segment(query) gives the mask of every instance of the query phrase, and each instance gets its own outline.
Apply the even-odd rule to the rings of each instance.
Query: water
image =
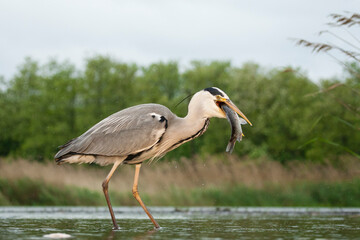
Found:
[[[320,239],[360,239],[360,208],[352,208],[337,209],[329,208],[217,208],[209,207],[187,208],[159,207],[149,207],[154,216],[162,227],[160,230],[154,230],[153,225],[140,207],[115,207],[115,214],[122,229],[112,232],[112,223],[107,208],[102,207],[2,207],[0,210],[0,239],[39,239],[46,240],[48,234],[59,233],[71,235],[71,239],[187,239]]]

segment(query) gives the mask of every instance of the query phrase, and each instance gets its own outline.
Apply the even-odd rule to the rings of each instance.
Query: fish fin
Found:
[[[239,142],[243,141],[242,140],[242,136],[243,138],[244,134],[242,134],[239,136],[238,137],[236,140]]]
[[[243,125],[247,124],[246,120],[242,119],[244,118],[239,117],[239,120],[241,121],[239,121],[241,125]]]

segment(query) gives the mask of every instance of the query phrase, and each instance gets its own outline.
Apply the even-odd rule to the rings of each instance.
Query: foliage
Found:
[[[230,62],[204,62],[194,61],[185,71],[180,71],[177,62],[160,62],[146,66],[124,63],[105,56],[97,56],[86,60],[85,70],[79,70],[71,63],[52,60],[43,65],[27,57],[10,82],[1,81],[0,94],[0,156],[19,156],[38,160],[51,159],[56,151],[56,147],[81,134],[94,124],[109,115],[124,108],[137,104],[151,102],[164,104],[180,116],[186,116],[188,100],[177,106],[180,101],[192,93],[209,86],[217,86],[224,90],[253,123],[254,127],[244,126],[245,139],[236,146],[233,154],[257,157],[265,155],[280,161],[295,159],[308,159],[318,161],[326,158],[339,156],[348,153],[359,157],[360,134],[359,136],[360,69],[357,64],[352,64],[346,80],[329,79],[316,84],[309,79],[298,69],[287,68],[283,70],[275,69],[266,70],[253,63],[247,63],[240,67],[232,66]],[[226,119],[212,119],[208,131],[202,136],[167,154],[170,158],[190,157],[195,154],[204,155],[224,152],[231,132]]]

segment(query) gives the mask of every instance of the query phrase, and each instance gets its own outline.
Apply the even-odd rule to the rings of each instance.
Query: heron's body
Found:
[[[198,118],[199,112],[194,112],[197,116],[188,115],[184,118],[178,117],[174,114],[166,107],[158,104],[142,104],[122,110],[106,118],[95,125],[82,135],[65,144],[55,157],[58,162],[81,163],[90,163],[94,162],[101,165],[113,164],[117,161],[127,164],[137,164],[149,159],[156,157],[161,157],[169,151],[194,138],[199,136],[206,131],[209,121],[209,119],[205,116]],[[194,129],[191,131],[183,131],[187,129]]]
[[[103,189],[109,208],[115,229],[118,228],[108,194],[108,183],[113,173],[120,164],[136,164],[136,170],[133,189],[134,197],[137,199],[156,227],[160,227],[159,226],[148,211],[138,195],[137,185],[140,167],[142,162],[146,160],[161,157],[168,152],[193,139],[204,133],[207,129],[211,117],[226,118],[225,112],[220,108],[220,104],[226,104],[247,119],[233,103],[229,99],[227,95],[219,89],[215,88],[209,88],[198,92],[194,95],[189,104],[188,113],[185,117],[181,118],[172,113],[167,107],[157,104],[144,104],[131,107],[115,113],[96,124],[79,137],[73,139],[61,147],[60,151],[55,156],[56,163],[96,163],[102,165],[113,164],[113,167],[103,183]]]

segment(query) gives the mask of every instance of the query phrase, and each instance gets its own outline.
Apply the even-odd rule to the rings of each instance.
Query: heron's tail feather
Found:
[[[123,162],[125,158],[124,157],[110,156],[95,155],[85,154],[70,153],[70,154],[65,155],[55,160],[57,164],[68,163],[79,163],[77,164],[88,163],[88,164],[95,163],[104,166],[108,165],[113,164],[116,162],[122,163]]]
[[[92,139],[86,138],[85,139],[80,136],[69,141],[65,144],[58,147],[60,149],[56,154],[54,157],[56,162],[58,163],[64,160],[65,159],[70,157],[74,155],[79,155],[79,154],[83,155],[87,153],[85,151],[89,144],[91,143]]]
[[[92,155],[87,155],[72,153],[68,153],[70,154],[67,154],[55,159],[55,160],[57,164],[68,163],[79,163],[77,164],[86,163],[92,163],[96,161],[96,157]]]

